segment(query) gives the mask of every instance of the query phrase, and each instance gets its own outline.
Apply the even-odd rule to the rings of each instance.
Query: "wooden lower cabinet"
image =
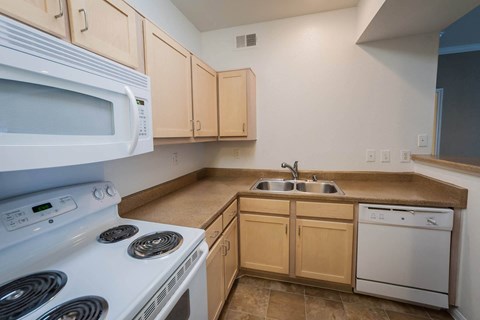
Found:
[[[240,214],[241,267],[283,274],[289,274],[289,218],[249,214]]]
[[[301,277],[347,284],[351,284],[352,266],[353,234],[353,223],[322,221],[303,219],[297,219],[296,250],[296,275]]]
[[[208,303],[208,319],[210,320],[217,319],[222,309],[225,298],[225,289],[224,260],[225,247],[221,241],[218,241],[210,251],[207,260],[207,281]]]
[[[208,304],[208,319],[213,320],[218,319],[225,301],[229,292],[232,287],[238,271],[238,222],[236,217],[225,230],[219,239],[210,250],[207,260],[207,282]]]
[[[226,247],[226,254],[224,258],[224,267],[225,289],[225,298],[227,297],[232,287],[238,272],[238,223],[236,218],[225,231],[224,234],[224,243]]]

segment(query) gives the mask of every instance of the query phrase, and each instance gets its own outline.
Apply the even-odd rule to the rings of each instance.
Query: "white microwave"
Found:
[[[116,159],[153,151],[153,143],[151,125],[151,97],[149,77],[133,70],[3,16],[0,16],[0,172],[81,164]]]

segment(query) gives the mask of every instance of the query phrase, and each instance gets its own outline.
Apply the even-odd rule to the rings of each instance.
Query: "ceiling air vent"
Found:
[[[236,36],[236,48],[243,48],[256,46],[257,42],[257,38],[256,34],[246,34],[248,35],[244,35]]]

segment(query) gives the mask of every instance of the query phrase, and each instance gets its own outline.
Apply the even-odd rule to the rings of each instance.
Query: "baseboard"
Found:
[[[448,310],[451,316],[456,320],[467,320],[467,318],[457,309],[459,308],[452,308]]]

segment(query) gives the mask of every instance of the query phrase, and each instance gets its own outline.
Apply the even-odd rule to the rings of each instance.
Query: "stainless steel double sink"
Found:
[[[302,193],[329,194],[344,195],[344,192],[337,186],[335,182],[331,181],[298,180],[272,179],[268,179],[262,178],[255,183],[251,190],[264,191],[287,193],[299,192]]]

